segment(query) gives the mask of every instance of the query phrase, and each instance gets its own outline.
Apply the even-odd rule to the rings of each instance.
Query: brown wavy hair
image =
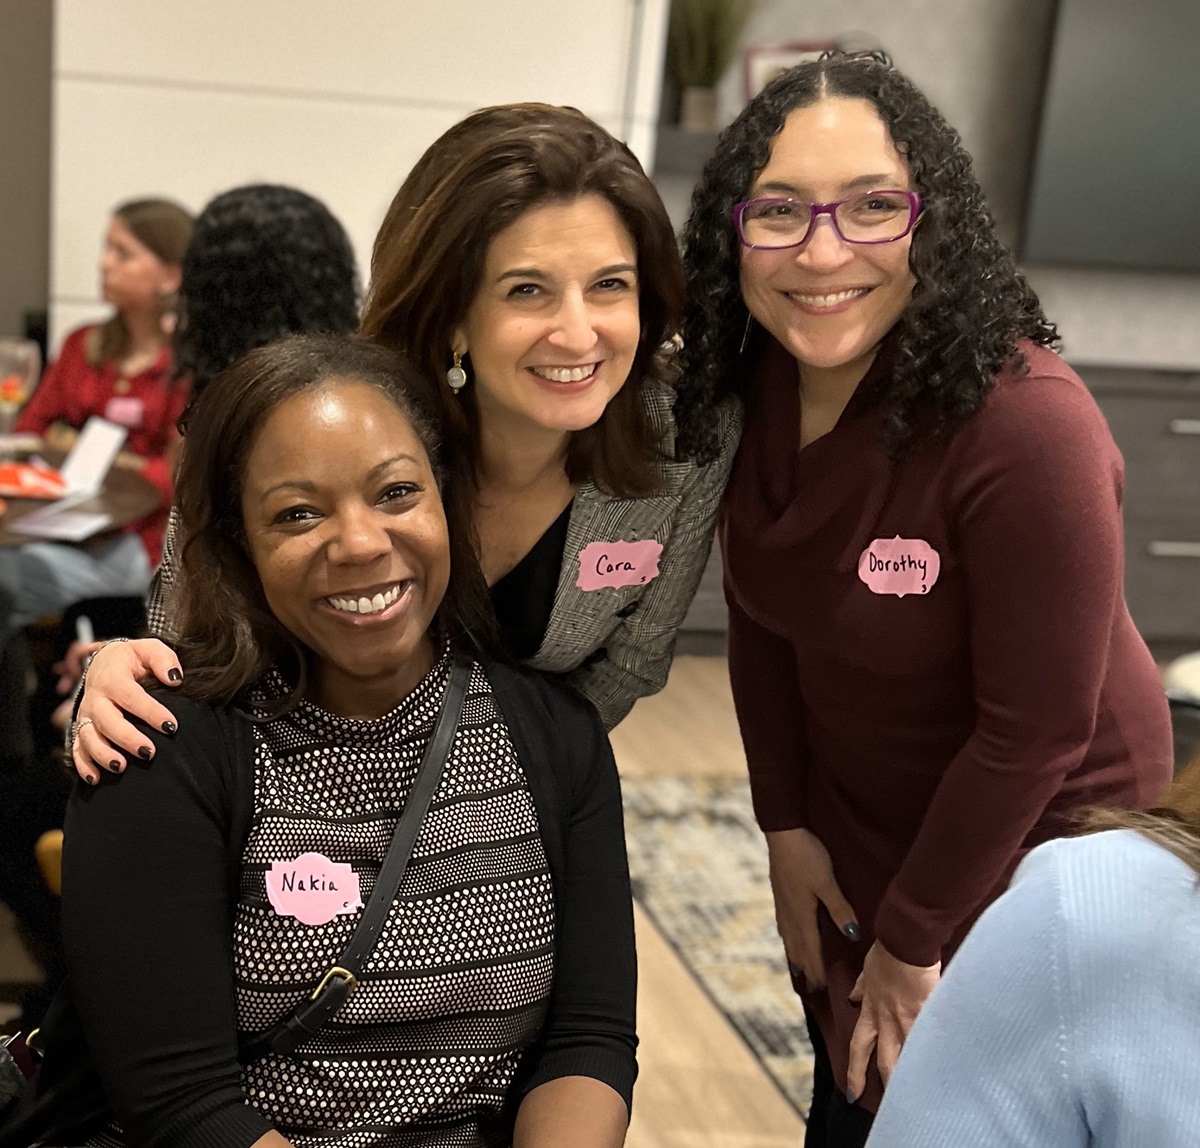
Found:
[[[372,249],[371,282],[360,332],[409,356],[425,376],[437,380],[444,435],[455,467],[474,477],[479,413],[470,385],[455,398],[442,380],[451,362],[451,341],[480,287],[488,247],[496,236],[531,208],[597,194],[610,203],[633,238],[637,251],[641,336],[629,378],[595,425],[571,435],[565,471],[573,482],[589,480],[622,497],[650,494],[660,487],[658,436],[646,413],[642,390],[656,381],[671,381],[674,373],[659,352],[681,326],[683,303],[683,271],[672,227],[658,193],[629,149],[576,109],[529,103],[482,108],[448,130],[425,152],[397,192]]]
[[[452,577],[435,619],[435,637],[467,652],[489,654],[494,648],[494,624],[486,588],[465,523],[455,513],[456,500],[445,497],[448,478],[441,466],[431,388],[414,367],[386,348],[354,336],[295,335],[249,352],[212,380],[199,398],[174,489],[180,522],[176,631],[180,656],[186,669],[183,691],[210,701],[234,702],[273,665],[296,685],[284,708],[303,694],[310,655],[271,613],[245,539],[241,502],[246,463],[256,437],[270,413],[286,400],[336,379],[358,381],[381,390],[410,423],[428,455],[446,506]]]
[[[193,233],[193,217],[185,208],[170,200],[150,198],[125,202],[113,210],[112,216],[123,224],[135,238],[165,264],[181,266]],[[122,358],[129,351],[130,335],[123,317],[118,311],[96,329],[86,348],[87,359],[93,366]]]

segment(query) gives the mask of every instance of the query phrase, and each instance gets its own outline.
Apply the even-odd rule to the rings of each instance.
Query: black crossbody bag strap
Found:
[[[455,657],[442,707],[432,736],[372,892],[352,938],[334,966],[323,977],[309,999],[296,1006],[285,1018],[239,1045],[239,1060],[246,1065],[272,1051],[284,1056],[292,1054],[319,1031],[339,1009],[354,988],[363,964],[373,951],[411,857],[413,847],[453,743],[471,673],[471,662]]]

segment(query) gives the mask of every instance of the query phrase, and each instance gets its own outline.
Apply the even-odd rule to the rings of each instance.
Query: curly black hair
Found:
[[[289,334],[351,333],[357,328],[359,292],[354,252],[344,228],[323,203],[302,191],[282,185],[246,185],[218,195],[199,214],[182,265],[181,322],[174,341],[175,371],[191,381],[191,404],[195,403],[208,383],[243,354]]]
[[[740,355],[749,316],[739,288],[739,244],[731,220],[732,205],[745,199],[753,180],[769,161],[772,143],[790,112],[828,97],[865,99],[873,105],[905,159],[925,209],[910,246],[909,264],[916,281],[912,299],[889,336],[894,361],[887,384],[874,399],[882,419],[881,441],[891,455],[900,455],[916,435],[916,418],[922,413],[935,434],[946,435],[979,409],[999,370],[1018,356],[1017,339],[1026,338],[1046,347],[1058,345],[1057,329],[1046,320],[1036,296],[995,234],[993,221],[961,139],[926,98],[881,52],[848,54],[832,52],[787,71],[770,83],[724,132],[694,194],[684,237],[688,309],[684,325],[680,393],[675,409],[682,451],[704,462],[717,453],[715,406],[729,394],[744,395],[754,354]]]

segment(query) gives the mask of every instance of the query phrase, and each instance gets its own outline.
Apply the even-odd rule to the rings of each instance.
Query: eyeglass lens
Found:
[[[911,206],[908,196],[893,192],[872,192],[842,201],[834,209],[833,215],[837,229],[842,238],[850,242],[881,242],[901,237],[910,226]],[[741,216],[741,229],[745,241],[751,245],[765,247],[784,247],[799,244],[805,239],[812,222],[812,213],[809,205],[799,201],[774,199],[749,201]]]

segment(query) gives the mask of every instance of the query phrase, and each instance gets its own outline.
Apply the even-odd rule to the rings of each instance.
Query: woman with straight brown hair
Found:
[[[183,258],[192,233],[192,215],[178,204],[163,199],[141,199],[117,206],[107,225],[99,266],[103,299],[115,309],[107,321],[82,327],[70,334],[33,395],[16,420],[14,430],[42,436],[51,447],[66,451],[91,416],[101,416],[126,428],[127,437],[120,463],[139,471],[161,493],[160,507],[119,534],[104,537],[82,546],[35,542],[0,551],[0,582],[16,599],[12,622],[20,626],[91,597],[143,594],[159,558],[172,490],[173,454],[178,440],[175,425],[187,401],[188,385],[175,377],[169,343]]]
[[[666,682],[676,634],[703,573],[740,426],[735,400],[712,403],[705,465],[677,446],[674,416],[673,339],[682,320],[683,272],[669,219],[653,186],[628,148],[577,110],[521,103],[480,110],[452,128],[428,149],[400,188],[377,237],[362,332],[407,355],[434,381],[450,467],[465,480],[452,486],[464,501],[507,655],[533,668],[565,675],[594,704],[611,730],[637,701]],[[90,670],[73,757],[82,776],[97,777],[94,762],[119,771],[125,751],[152,754],[150,741],[125,720],[120,707],[158,728],[174,728],[174,716],[135,684],[146,673],[168,682],[182,672],[172,650],[146,641],[102,650]],[[170,602],[158,615],[161,633],[170,635]]]
[[[987,1148],[1029,1143],[1048,1148],[1162,1148],[1200,1143],[1200,1021],[1200,764],[1199,760],[1175,784],[1160,808],[1142,812],[1101,809],[1090,817],[1088,836],[1049,842],[1031,852],[1016,873],[1011,888],[982,915],[911,1029],[874,1126],[868,1148],[956,1148],[964,1144]]]

